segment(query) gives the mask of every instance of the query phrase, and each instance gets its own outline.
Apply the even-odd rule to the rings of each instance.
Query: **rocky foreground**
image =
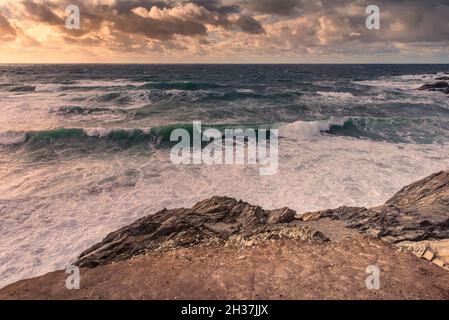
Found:
[[[82,253],[75,264],[81,268],[81,290],[67,290],[64,283],[68,275],[62,270],[39,277],[18,282],[0,290],[0,299],[278,299],[449,299],[449,171],[444,171],[405,187],[383,205],[372,209],[345,207],[324,211],[299,214],[288,208],[269,210],[227,197],[215,197],[201,202],[187,209],[162,210],[108,235],[104,240]],[[380,287],[377,291],[366,287],[366,267],[376,265],[380,270]]]

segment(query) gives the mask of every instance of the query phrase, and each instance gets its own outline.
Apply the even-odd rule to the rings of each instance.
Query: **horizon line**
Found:
[[[127,62],[66,62],[45,62],[41,63],[29,62],[25,63],[15,62],[4,63],[0,62],[0,66],[9,65],[449,65],[449,62],[440,63],[438,62],[400,62],[396,63],[392,62],[382,63],[383,62],[375,63],[341,63],[337,62],[333,63],[332,62],[320,63],[309,63],[305,62],[299,63],[268,63],[237,63],[215,62],[200,63],[194,62],[187,62],[179,63],[175,62],[159,63],[143,63],[135,62],[137,63]]]

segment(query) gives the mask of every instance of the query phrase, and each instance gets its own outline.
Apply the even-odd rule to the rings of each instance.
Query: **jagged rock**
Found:
[[[404,241],[420,241],[432,239],[449,239],[449,171],[444,171],[432,175],[422,180],[405,187],[391,198],[384,205],[371,209],[342,207],[337,209],[324,211],[326,215],[330,215],[336,218],[344,220],[350,228],[354,228],[392,243],[396,243]]]
[[[292,221],[294,219],[296,212],[288,208],[283,208],[281,209],[273,210],[268,212],[268,216],[267,223],[269,224],[288,223]]]
[[[280,225],[294,221],[295,211],[285,208],[274,210],[265,210],[257,206],[253,206],[247,203],[226,197],[215,197],[198,203],[189,209],[183,209],[164,210],[138,220],[130,225],[110,234],[101,242],[95,245],[81,254],[76,264],[81,267],[92,267],[118,261],[125,260],[137,255],[183,247],[190,247],[200,245],[207,246],[220,244],[225,246],[238,244],[245,246],[259,243],[266,240],[284,238],[288,239],[325,241],[327,237],[303,226],[280,227]]]
[[[427,260],[430,261],[432,261],[434,259],[435,255],[431,250],[427,250],[423,255],[422,257]]]
[[[383,205],[372,209],[361,208],[343,207],[332,210],[327,210],[314,215],[319,216],[330,216],[344,221],[348,227],[356,229],[366,234],[394,244],[417,255],[444,267],[449,266],[449,228],[449,171],[442,171],[403,188]]]
[[[426,84],[416,89],[416,90],[425,91],[436,91],[444,93],[449,94],[449,83],[448,83],[444,81],[440,81],[432,84]]]
[[[329,217],[333,216],[332,215],[332,211],[330,210],[325,210],[327,211],[309,212],[305,213],[301,215],[296,215],[296,219],[306,222],[311,221],[316,221],[322,218]]]
[[[413,242],[407,241],[396,244],[400,248],[411,252],[417,256],[433,262],[434,263],[448,270],[449,270],[449,239],[443,240],[429,241]]]

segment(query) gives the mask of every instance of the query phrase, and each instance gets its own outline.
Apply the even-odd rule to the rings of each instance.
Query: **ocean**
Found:
[[[403,186],[437,171],[449,169],[449,97],[442,93],[413,90],[449,73],[449,65],[0,65],[0,287],[19,280],[63,268],[73,262],[78,254],[111,232],[141,217],[165,208],[188,206],[214,195],[234,197],[270,209],[287,206],[301,212],[345,206],[375,206],[383,203]],[[170,160],[170,134],[175,128],[187,128],[194,121],[200,121],[208,127],[279,128],[279,169],[276,175],[261,176],[256,166],[247,165],[175,165]]]

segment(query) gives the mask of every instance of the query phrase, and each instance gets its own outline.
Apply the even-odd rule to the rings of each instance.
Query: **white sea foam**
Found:
[[[375,80],[371,80],[357,81],[353,82],[356,84],[368,86],[386,88],[391,89],[408,90],[412,90],[418,88],[421,84],[422,86],[422,81],[403,81],[400,79],[394,79],[386,78],[388,79]]]
[[[448,75],[442,72],[438,72],[440,73],[428,74],[418,74],[406,75],[396,76],[395,78],[404,80],[409,81],[411,80],[424,81],[432,80],[439,77],[446,76]]]
[[[137,86],[142,86],[146,84],[146,82],[138,81],[132,81],[124,79],[116,79],[112,80],[81,80],[77,81],[72,84],[68,85],[70,88],[70,86],[87,87],[116,87]]]
[[[396,89],[399,90],[412,90],[417,88],[421,86],[425,83],[432,82],[437,78],[446,75],[442,73],[438,73],[436,74],[424,74],[410,75],[406,75],[387,77],[382,77],[376,80],[372,80],[354,81],[355,84],[373,87],[386,88],[392,90]]]
[[[83,129],[86,134],[91,137],[97,137],[102,138],[107,136],[111,133],[115,131],[119,131],[132,132],[137,129],[131,128],[115,128],[117,127],[111,128],[95,127],[93,128],[87,128]],[[138,128],[144,133],[149,133],[151,130],[151,128]]]
[[[352,93],[348,92],[333,92],[317,91],[317,95],[318,94],[321,96],[329,98],[341,100],[345,100],[354,99],[355,97]]]
[[[235,90],[240,93],[254,93],[254,90],[252,89],[247,89],[244,88],[240,89]]]
[[[46,83],[48,84],[34,84],[35,88],[34,92],[48,92],[52,93],[60,91],[63,86],[62,84]]]
[[[23,143],[26,139],[26,135],[24,132],[4,131],[5,132],[0,132],[0,145],[6,145],[4,146],[19,144]]]
[[[296,139],[306,139],[320,134],[321,132],[329,130],[333,125],[342,126],[349,119],[345,117],[332,117],[326,120],[308,121],[298,121],[284,125],[279,129],[280,136],[285,137]]]
[[[138,86],[142,86],[146,84],[146,82],[136,81],[131,81],[123,79],[117,79],[113,80],[79,80],[75,82],[69,84],[53,83],[44,83],[28,84],[31,86],[35,86],[34,92],[46,92],[53,93],[61,91],[62,88],[70,88],[74,89],[79,88],[106,88],[115,87]]]
[[[449,107],[449,101],[445,95],[433,92],[421,91],[416,89],[427,83],[431,83],[437,81],[436,78],[443,76],[448,76],[443,73],[439,73],[435,74],[429,74],[407,75],[388,77],[383,77],[376,80],[354,81],[353,83],[374,88],[381,92],[375,97],[368,96],[357,103],[372,104],[384,103],[391,104],[406,104],[410,105],[421,104],[425,104],[443,107]],[[389,96],[387,93],[400,93],[403,95]]]
[[[95,137],[104,137],[110,134],[112,130],[113,129],[98,127],[94,128],[88,128],[84,129],[84,130],[88,136]]]

